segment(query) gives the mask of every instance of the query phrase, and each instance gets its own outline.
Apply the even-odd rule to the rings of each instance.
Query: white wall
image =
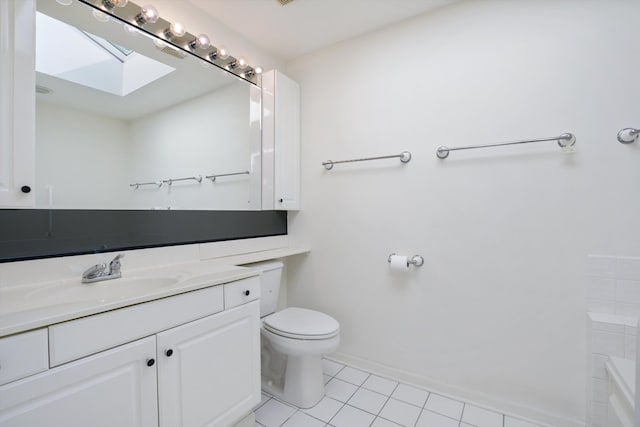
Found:
[[[311,246],[311,255],[288,266],[289,304],[324,310],[340,321],[343,333],[338,356],[402,373],[428,387],[555,425],[580,425],[585,419],[586,344],[585,339],[585,260],[588,253],[640,255],[639,143],[627,146],[617,143],[616,134],[621,127],[640,126],[640,43],[637,20],[640,10],[638,1],[541,0],[537,1],[467,1],[296,60],[288,65],[288,74],[302,84],[302,211],[289,215],[291,244]],[[434,152],[439,145],[462,146],[558,135],[568,131],[577,135],[576,153],[564,155],[554,142],[452,153],[446,161],[437,159]],[[404,166],[397,160],[341,165],[326,172],[320,162],[397,153],[409,149],[414,159]],[[386,257],[392,252],[424,255],[425,265],[406,274],[390,273]]]
[[[36,108],[36,204],[37,208],[78,209],[98,209],[102,208],[121,209],[130,208],[132,200],[128,185],[128,176],[122,172],[130,170],[130,159],[126,156],[128,143],[128,125],[126,121],[109,118],[75,109],[37,101]],[[49,195],[49,186],[52,186],[52,200]]]
[[[173,209],[208,209],[212,210],[235,209],[250,209],[250,175],[243,175],[217,178],[215,182],[205,179],[205,175],[231,173],[251,170],[250,124],[249,115],[249,86],[242,84],[232,84],[205,95],[137,120],[131,123],[128,155],[135,166],[128,171],[130,182],[145,182],[202,175],[202,182],[191,181],[177,182],[159,188],[155,186],[145,186],[132,191],[136,208],[169,207]]]

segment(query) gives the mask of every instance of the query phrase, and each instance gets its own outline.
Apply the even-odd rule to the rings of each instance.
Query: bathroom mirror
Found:
[[[139,31],[78,1],[65,6],[53,0],[41,1],[37,5],[36,40],[36,208],[51,209],[200,210],[259,210],[261,189],[261,93],[257,86],[219,68],[196,56],[169,46],[160,39]]]

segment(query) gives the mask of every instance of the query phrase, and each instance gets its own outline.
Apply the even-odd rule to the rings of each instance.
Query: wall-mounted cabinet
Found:
[[[34,183],[34,158],[35,136],[34,128],[35,116],[35,61],[34,52],[35,40],[33,31],[28,31],[35,26],[35,2],[31,0],[2,0],[0,4],[0,207],[34,207],[35,198],[33,189]]]
[[[273,70],[263,74],[262,80],[263,98],[263,149],[262,153],[263,167],[263,193],[262,204],[264,210],[300,210],[300,87],[297,83],[277,70]]]

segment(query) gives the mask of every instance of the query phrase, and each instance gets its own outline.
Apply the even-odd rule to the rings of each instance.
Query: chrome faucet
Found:
[[[106,263],[97,264],[84,271],[82,275],[82,283],[91,283],[106,280],[120,278],[121,276],[121,266],[120,259],[124,257],[124,254],[119,254],[110,262],[108,271],[106,271],[107,267]]]

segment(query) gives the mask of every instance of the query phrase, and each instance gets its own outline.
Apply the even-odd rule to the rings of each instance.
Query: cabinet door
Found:
[[[275,187],[275,210],[300,210],[300,89],[297,83],[281,73],[276,71],[275,76]]]
[[[260,400],[260,348],[259,301],[254,301],[233,309],[192,322],[157,335],[158,355],[158,386],[161,427],[186,427],[205,426],[228,427],[248,413]]]
[[[0,207],[34,207],[35,195],[34,180],[35,146],[35,0],[1,0],[0,6]]]
[[[155,337],[149,337],[24,379],[0,387],[0,427],[62,426],[67,427],[126,427],[130,426],[149,427],[157,426],[157,385],[156,365],[147,366],[147,359],[155,357]]]

